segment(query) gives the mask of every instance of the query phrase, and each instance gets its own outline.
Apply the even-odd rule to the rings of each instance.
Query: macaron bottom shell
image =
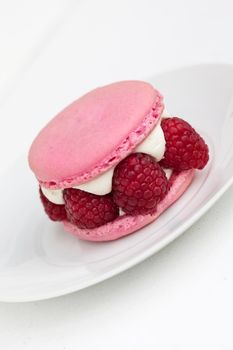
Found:
[[[115,240],[130,234],[145,226],[153,221],[157,218],[181,196],[186,190],[191,183],[194,176],[195,170],[191,168],[191,170],[184,171],[174,176],[172,184],[167,194],[163,200],[158,204],[156,212],[152,214],[130,216],[132,215],[124,215],[119,217],[113,221],[106,224],[102,226],[92,229],[80,229],[76,226],[67,221],[63,221],[64,227],[65,230],[83,240],[94,241],[98,242],[109,241]]]

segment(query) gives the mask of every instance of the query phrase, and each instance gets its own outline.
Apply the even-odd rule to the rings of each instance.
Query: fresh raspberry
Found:
[[[114,172],[113,179],[113,197],[116,204],[128,214],[145,214],[154,212],[158,203],[165,195],[168,189],[168,182],[165,174],[163,170],[153,157],[142,153],[135,153],[130,155],[118,164]]]
[[[111,194],[104,195],[102,196],[89,193],[81,190],[71,188],[64,190],[64,197],[68,220],[72,223],[80,228],[86,228],[91,229],[105,224],[109,222],[114,220],[119,214],[119,209],[114,202]]]
[[[166,150],[163,158],[160,164],[164,167],[174,169],[178,171],[186,170],[191,169],[203,169],[207,162],[208,162],[209,156],[208,146],[207,146],[202,138],[189,123],[177,117],[167,118],[162,120],[161,124],[164,134],[166,142]]]
[[[51,202],[47,199],[41,190],[41,188],[39,189],[41,201],[44,207],[44,210],[51,220],[56,221],[61,221],[66,219],[66,213],[65,206],[63,205],[58,205]]]

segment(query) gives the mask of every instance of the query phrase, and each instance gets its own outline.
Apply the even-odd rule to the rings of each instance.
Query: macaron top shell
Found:
[[[161,95],[150,84],[139,81],[122,81],[98,88],[81,97],[62,111],[43,128],[32,144],[29,154],[29,164],[42,186],[50,188],[66,188],[86,182],[115,165],[124,158],[146,137],[156,124],[164,108]]]

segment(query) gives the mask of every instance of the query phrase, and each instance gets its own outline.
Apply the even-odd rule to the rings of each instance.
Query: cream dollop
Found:
[[[163,169],[168,180],[169,180],[172,174],[172,169],[168,168],[163,168]]]
[[[78,189],[91,193],[99,195],[104,195],[111,192],[112,186],[112,179],[114,170],[114,166],[113,168],[111,168],[102,174],[92,180],[89,181],[83,184],[76,186],[75,186],[72,188]]]
[[[166,109],[165,107],[161,116],[162,120],[164,118],[170,118],[171,116],[171,115]]]
[[[49,189],[41,186],[41,188],[42,192],[47,199],[51,202],[55,204],[64,204],[63,194],[63,190],[61,189]]]
[[[153,130],[150,133],[135,149],[134,152],[139,152],[148,154],[154,157],[158,162],[162,159],[165,152],[165,146],[166,144],[163,131],[161,127],[161,119],[169,116],[168,112],[164,109],[160,120]],[[80,185],[74,186],[71,188],[79,189],[91,193],[98,195],[104,195],[111,192],[112,186],[112,179],[115,166],[97,177],[85,183]],[[63,193],[63,189],[59,189],[53,190],[42,187],[41,186],[41,190],[48,200],[55,204],[64,204]],[[171,175],[171,169],[164,169],[167,177],[169,178]]]
[[[166,142],[165,140],[163,131],[159,122],[146,138],[144,139],[142,143],[137,146],[134,152],[139,152],[148,154],[152,156],[157,160],[155,161],[159,161],[162,159],[165,152],[165,148]]]

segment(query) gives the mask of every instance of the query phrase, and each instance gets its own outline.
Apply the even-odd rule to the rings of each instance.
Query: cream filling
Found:
[[[125,215],[125,213],[120,207],[119,209],[119,216],[121,216]]]
[[[61,189],[49,189],[41,186],[41,190],[46,198],[51,202],[55,204],[64,204],[63,194],[63,190]]]
[[[171,115],[166,109],[165,107],[161,116],[162,119],[169,118],[171,117]]]
[[[77,186],[73,186],[73,188],[78,189],[91,193],[99,195],[104,195],[111,192],[112,186],[112,179],[114,170],[114,166],[113,168],[111,168],[99,176],[83,184]]]
[[[134,152],[139,152],[148,154],[154,157],[158,162],[162,159],[165,152],[165,140],[163,131],[161,127],[161,119],[169,116],[168,112],[164,108],[161,118],[159,122],[146,138],[135,148]],[[91,193],[98,195],[104,195],[111,192],[112,186],[112,180],[113,174],[115,167],[111,168],[102,174],[92,180],[80,185],[74,186],[71,188],[79,189]],[[42,192],[48,200],[55,204],[64,204],[63,193],[63,189],[49,189],[41,187]],[[172,169],[164,169],[168,180],[171,175]]]
[[[163,168],[164,171],[167,178],[167,180],[169,180],[172,174],[172,169],[168,168]]]
[[[159,161],[162,159],[165,152],[165,144],[166,144],[163,131],[159,122],[146,138],[135,148],[134,152],[138,152],[148,154],[152,156],[157,160],[155,161]]]

